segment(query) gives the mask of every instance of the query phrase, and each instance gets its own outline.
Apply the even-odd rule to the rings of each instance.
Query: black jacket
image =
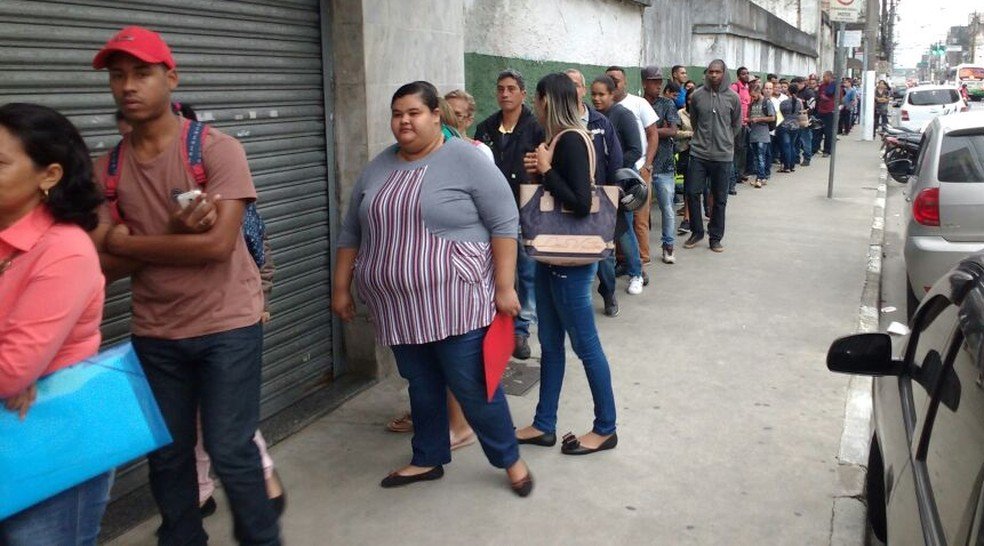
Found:
[[[499,130],[502,123],[502,114],[501,110],[493,114],[484,120],[477,126],[474,138],[486,144],[492,150],[496,165],[505,177],[513,191],[514,195],[518,196],[518,185],[527,182],[529,177],[525,169],[523,161],[524,155],[535,150],[537,146],[545,140],[545,135],[532,112],[527,106],[523,105],[519,119],[512,133],[504,136]]]

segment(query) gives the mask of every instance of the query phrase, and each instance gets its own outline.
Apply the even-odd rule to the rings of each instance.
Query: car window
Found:
[[[958,92],[952,89],[936,89],[938,90],[910,91],[908,101],[911,105],[920,106],[943,105],[958,102],[960,99]]]
[[[959,348],[953,358],[952,365],[945,365],[937,396],[941,399],[948,399],[950,403],[940,403],[932,420],[925,460],[926,468],[940,522],[948,544],[965,544],[971,530],[980,488],[984,480],[984,389],[981,382],[982,374],[981,363],[970,344],[962,342],[962,336],[958,336]]]
[[[914,432],[916,424],[921,423],[927,407],[929,398],[942,371],[942,359],[951,336],[957,325],[957,308],[949,303],[947,299],[941,296],[937,296],[922,307],[922,313],[917,314],[917,330],[910,339],[910,344],[914,342],[914,346],[906,349],[906,360],[909,364],[908,376],[910,380],[908,384],[911,395],[912,409],[915,413],[912,423]]]
[[[984,131],[980,134],[969,134],[945,135],[942,140],[938,173],[938,179],[942,182],[984,182]]]
[[[933,137],[935,132],[930,125],[925,131],[921,140],[919,151],[913,172],[918,174],[922,179],[923,175],[922,170],[924,167],[924,162],[927,158],[928,150],[931,147],[929,143],[933,142]]]

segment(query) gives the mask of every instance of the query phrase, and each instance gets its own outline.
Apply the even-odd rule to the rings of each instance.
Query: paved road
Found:
[[[443,481],[384,491],[376,483],[390,470],[403,464],[409,456],[408,437],[385,432],[382,425],[407,404],[403,383],[397,378],[386,380],[272,450],[290,497],[283,532],[291,545],[503,543],[554,544],[727,544],[731,545],[860,543],[860,515],[832,530],[833,499],[852,495],[858,476],[839,472],[838,459],[848,378],[828,373],[823,361],[831,339],[856,330],[878,178],[877,144],[842,138],[835,198],[826,200],[827,160],[820,159],[793,175],[776,175],[765,189],[740,188],[740,194],[729,202],[725,253],[718,255],[704,247],[678,251],[677,265],[653,264],[649,270],[653,281],[642,296],[621,295],[622,315],[613,319],[598,316],[602,339],[612,365],[619,410],[619,447],[613,451],[581,459],[561,455],[558,448],[524,447],[523,451],[538,481],[532,497],[518,500],[508,489],[503,475],[489,467],[476,446],[458,452]],[[559,432],[582,432],[591,424],[591,404],[584,375],[572,354],[561,405]],[[231,521],[220,497],[220,512],[206,522],[214,544],[231,544]],[[509,397],[517,425],[529,423],[536,403],[536,390],[522,397]],[[156,522],[149,521],[112,544],[150,544]]]

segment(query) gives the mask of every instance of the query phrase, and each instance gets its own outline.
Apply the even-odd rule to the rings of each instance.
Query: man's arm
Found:
[[[647,144],[646,157],[644,167],[651,175],[651,169],[659,143],[659,135],[657,125],[658,124],[654,123],[646,127],[645,131],[647,140]]]
[[[128,277],[140,269],[144,264],[142,261],[126,258],[112,254],[106,251],[105,243],[106,237],[115,224],[101,223],[92,231],[89,234],[97,250],[102,271],[106,280],[107,285],[112,283],[120,279]]]
[[[217,218],[213,227],[204,233],[156,235],[131,235],[125,225],[118,225],[111,229],[105,239],[106,250],[113,255],[154,264],[169,265],[200,265],[210,262],[216,262],[228,259],[240,238],[243,215],[246,204],[244,200],[224,200],[216,203]]]

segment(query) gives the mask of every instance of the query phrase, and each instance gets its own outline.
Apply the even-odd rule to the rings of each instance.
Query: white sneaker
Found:
[[[642,276],[638,276],[630,278],[629,283],[627,289],[627,293],[631,295],[640,295],[643,291],[644,281]]]
[[[662,261],[667,264],[676,264],[676,259],[673,252],[673,248],[664,248],[662,252]]]

